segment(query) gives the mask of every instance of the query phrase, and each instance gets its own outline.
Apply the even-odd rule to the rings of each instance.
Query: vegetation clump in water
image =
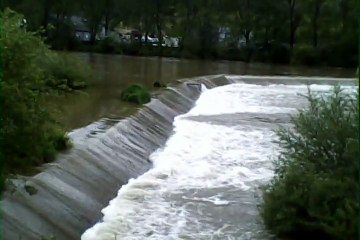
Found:
[[[149,91],[143,86],[139,84],[132,84],[121,93],[121,100],[138,104],[144,104],[150,102],[151,98],[151,95]]]
[[[47,57],[43,64],[47,78],[46,84],[51,87],[56,89],[63,90],[77,90],[85,88],[87,86],[87,82],[91,79],[91,70],[86,66],[85,66],[77,59],[64,54],[57,54],[50,52]]]
[[[3,189],[6,177],[10,174],[28,174],[32,172],[33,167],[53,160],[57,151],[63,150],[69,147],[69,142],[64,130],[53,117],[46,107],[46,97],[58,94],[59,91],[67,90],[80,85],[85,86],[85,81],[89,75],[84,74],[88,70],[82,70],[79,63],[74,64],[75,60],[71,62],[56,53],[52,52],[37,33],[27,31],[26,26],[22,25],[23,16],[7,9],[1,15],[3,22],[0,27],[1,58],[3,69],[0,76],[2,106],[1,131],[0,138],[3,148],[1,165],[2,171],[0,177],[0,193]],[[66,81],[64,89],[61,86],[63,81]]]
[[[262,216],[266,226],[278,236],[293,239],[358,239],[358,181],[359,177],[358,160],[358,93],[343,92],[339,87],[335,87],[331,95],[322,96],[310,93],[308,97],[309,103],[309,109],[300,111],[298,116],[292,118],[293,129],[281,129],[278,133],[279,141],[282,151],[276,163],[275,176],[264,192],[262,210]]]

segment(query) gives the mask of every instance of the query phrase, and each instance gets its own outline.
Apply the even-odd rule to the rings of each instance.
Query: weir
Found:
[[[120,122],[109,129],[100,137],[81,146],[76,146],[69,153],[61,155],[57,161],[46,166],[44,171],[31,178],[21,178],[10,181],[10,190],[5,193],[1,203],[2,209],[4,235],[5,239],[39,240],[43,237],[55,236],[57,240],[79,239],[82,232],[98,221],[101,216],[101,210],[116,194],[119,188],[130,179],[138,176],[145,172],[152,166],[148,158],[151,153],[163,145],[171,133],[173,120],[177,115],[185,113],[190,110],[194,103],[201,93],[201,89],[197,86],[181,83],[167,89],[139,110],[138,113]],[[208,77],[209,80],[217,77]]]
[[[14,240],[39,239],[54,236],[56,240],[65,239],[79,239],[82,233],[101,219],[101,211],[116,195],[118,190],[131,179],[143,174],[152,167],[149,157],[155,150],[163,146],[172,132],[174,118],[189,111],[202,92],[202,83],[208,89],[237,82],[250,83],[264,85],[275,84],[327,84],[356,85],[356,81],[352,79],[290,77],[226,76],[206,76],[189,79],[179,80],[177,84],[170,86],[150,102],[140,109],[137,114],[123,120],[108,129],[99,137],[88,141],[84,144],[77,145],[68,153],[60,155],[57,161],[46,166],[44,171],[31,178],[21,178],[11,181],[9,189],[4,195],[2,202],[2,211],[4,235],[5,239]]]

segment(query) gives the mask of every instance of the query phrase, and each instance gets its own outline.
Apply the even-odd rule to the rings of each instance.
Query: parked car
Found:
[[[148,44],[152,46],[158,46],[159,44],[159,39],[157,37],[153,37],[147,36],[147,45]],[[145,40],[145,36],[142,36],[141,41],[143,43],[145,43],[146,42]],[[166,46],[166,45],[163,41],[162,46]]]

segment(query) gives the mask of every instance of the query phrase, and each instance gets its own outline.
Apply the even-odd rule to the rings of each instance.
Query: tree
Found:
[[[3,138],[3,168],[1,174],[1,180],[4,180],[10,173],[25,174],[30,172],[31,167],[50,161],[53,159],[57,150],[61,150],[67,147],[67,139],[62,129],[52,117],[44,106],[44,93],[48,88],[47,83],[51,76],[44,65],[45,59],[53,55],[38,35],[20,27],[23,17],[8,9],[6,9],[1,15],[3,21],[0,27],[1,34],[0,41],[2,47],[1,58],[3,65],[3,69],[0,81],[3,113],[1,117],[2,124],[0,130],[1,135]]]
[[[300,24],[301,18],[301,16],[298,7],[297,0],[285,0],[287,4],[289,21],[289,44],[291,48],[293,48],[295,43],[296,37],[296,32]]]
[[[103,6],[104,2],[103,1],[93,0],[87,0],[82,2],[82,10],[86,19],[87,25],[89,29],[91,35],[90,40],[91,44],[95,44],[96,36],[100,28],[100,25],[104,16]]]
[[[91,43],[94,44],[96,35],[102,25],[107,36],[111,27],[122,23],[129,28],[135,28],[145,36],[145,46],[150,34],[157,35],[160,44],[158,48],[149,48],[147,52],[158,55],[162,54],[162,41],[165,33],[170,33],[181,38],[180,47],[183,56],[196,57],[216,57],[225,55],[217,53],[227,51],[231,55],[239,55],[234,59],[250,60],[255,59],[263,61],[289,63],[291,58],[298,56],[305,60],[311,58],[313,63],[340,66],[353,66],[357,64],[358,41],[357,28],[357,0],[310,0],[306,1],[292,0],[273,1],[269,0],[162,0],[106,0],[102,1],[92,0],[58,0],[6,0],[5,4],[13,7],[24,14],[28,21],[29,27],[34,30],[46,27],[56,17],[55,31],[59,39],[66,36],[67,27],[63,24],[65,16],[74,15],[86,18],[91,34]],[[225,30],[230,33],[226,42],[218,44],[219,30]],[[133,52],[141,53],[142,43],[139,37],[139,44],[133,43],[131,48],[138,49]],[[239,39],[244,39],[245,46],[239,47]],[[51,41],[55,47],[57,41]],[[284,57],[279,60],[279,55]],[[230,47],[234,50],[230,53]]]
[[[313,46],[316,47],[317,47],[318,43],[318,21],[321,11],[321,7],[323,6],[324,0],[313,0],[313,6],[314,12],[311,19],[313,32]]]
[[[298,115],[293,117],[291,122],[294,126],[290,129],[283,128],[278,132],[279,144],[281,148],[280,155],[276,162],[275,176],[264,192],[261,213],[267,228],[281,238],[300,239],[336,239],[341,240],[356,239],[358,235],[358,216],[359,212],[358,197],[359,190],[358,186],[359,172],[358,126],[359,122],[358,109],[358,91],[346,91],[337,86],[329,95],[312,93],[308,96],[309,104],[308,109],[300,111]]]

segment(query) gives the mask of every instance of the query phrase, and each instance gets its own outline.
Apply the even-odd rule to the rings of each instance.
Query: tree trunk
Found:
[[[47,28],[49,23],[50,17],[51,6],[50,5],[48,1],[45,1],[44,8],[44,13],[43,18],[42,25],[45,30],[45,34],[47,37],[48,33],[48,29]]]
[[[191,12],[191,10],[190,1],[188,0],[186,2],[186,17],[184,27],[183,33],[182,35],[180,47],[182,51],[184,49],[184,45],[185,41],[187,38],[187,36],[189,33],[190,19],[192,10]]]
[[[342,27],[342,31],[344,32],[348,29],[347,26],[347,21],[349,9],[348,1],[346,0],[341,0],[339,4],[341,17]]]
[[[316,1],[315,9],[313,19],[313,46],[316,48],[318,44],[318,18],[320,11],[320,2],[318,1]]]
[[[91,34],[90,39],[90,44],[93,45],[94,45],[96,40],[97,26],[96,24],[93,24],[90,30],[91,31],[90,34]]]
[[[149,31],[148,30],[148,16],[146,12],[142,18],[142,24],[143,22],[142,26],[143,30],[142,31],[139,32],[141,32],[140,43],[141,47],[143,45],[142,38],[142,33],[143,31],[145,32],[144,37],[145,38],[144,41],[144,45],[147,46],[148,40]]]
[[[290,19],[289,25],[290,29],[289,38],[289,44],[292,49],[295,43],[295,35],[296,31],[295,18],[295,12],[296,0],[288,0],[289,8],[289,21]]]
[[[147,30],[146,29],[145,36],[145,46],[147,46],[148,40],[148,36],[149,34]]]
[[[249,43],[250,37],[250,31],[249,30],[245,30],[245,35],[244,33],[246,46],[247,48]]]
[[[105,31],[105,37],[107,37],[109,32],[110,18],[108,12],[105,16],[105,27],[104,25]]]
[[[292,49],[293,48],[295,43],[295,27],[293,22],[291,22],[290,25],[290,29],[289,44]]]
[[[161,57],[162,54],[162,49],[163,51],[162,43],[163,39],[162,32],[162,25],[160,13],[161,9],[160,2],[162,0],[156,0],[156,12],[155,16],[156,20],[156,24],[158,35],[159,44],[158,46],[160,50],[159,53]]]
[[[163,40],[162,31],[162,26],[160,22],[157,24],[158,37],[159,43],[160,55],[162,55],[162,48],[163,48],[162,44]]]
[[[267,45],[269,41],[269,30],[267,26],[265,28],[265,37],[264,41],[265,45]]]

